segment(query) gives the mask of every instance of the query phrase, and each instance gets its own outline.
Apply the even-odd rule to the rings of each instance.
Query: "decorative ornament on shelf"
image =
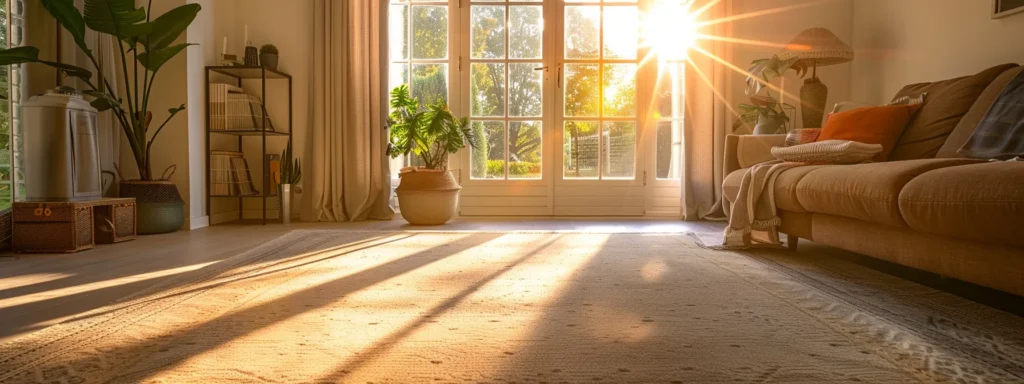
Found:
[[[248,37],[248,27],[249,26],[245,25],[244,30],[246,47],[244,53],[244,62],[245,66],[249,66],[254,67],[259,66],[259,52],[257,48],[253,46],[251,42]]]
[[[787,45],[786,49],[777,55],[782,61],[798,60],[798,65],[812,70],[812,77],[806,80],[800,92],[801,102],[801,113],[804,128],[820,128],[823,120],[828,92],[828,88],[822,83],[816,74],[817,67],[835,65],[849,62],[854,59],[854,50],[826,28],[811,28],[802,32]]]
[[[242,64],[237,60],[237,56],[233,54],[228,54],[228,38],[224,36],[222,46],[221,60],[220,65],[225,66],[241,66]]]

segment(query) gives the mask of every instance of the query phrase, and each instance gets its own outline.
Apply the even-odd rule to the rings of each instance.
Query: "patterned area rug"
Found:
[[[216,383],[228,382],[483,383],[884,382],[1024,382],[1024,321],[1019,318],[855,265],[823,264],[815,258],[773,251],[746,254],[701,249],[685,234],[519,233],[439,233],[295,231],[245,253],[152,288],[109,306],[0,346],[0,383],[103,383],[107,382]]]

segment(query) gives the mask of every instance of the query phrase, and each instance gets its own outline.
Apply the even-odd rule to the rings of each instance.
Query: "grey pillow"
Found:
[[[1007,84],[965,144],[958,150],[959,154],[970,158],[1007,160],[1024,155],[1024,71]]]

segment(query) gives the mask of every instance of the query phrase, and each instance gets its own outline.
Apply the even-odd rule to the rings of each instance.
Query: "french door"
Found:
[[[642,216],[659,196],[646,186],[649,162],[644,150],[653,145],[654,135],[644,136],[646,122],[645,118],[658,68],[640,63],[647,53],[640,43],[640,12],[648,0],[463,0],[453,8],[458,14],[453,23],[452,78],[453,110],[469,117],[476,144],[458,156],[458,174],[463,187],[460,209],[462,215]]]

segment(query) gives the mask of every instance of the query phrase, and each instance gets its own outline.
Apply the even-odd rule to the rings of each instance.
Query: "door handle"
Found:
[[[550,66],[545,66],[543,67],[538,67],[534,68],[535,71],[539,71],[543,70],[546,71],[549,67]]]
[[[561,89],[562,81],[562,65],[558,65],[557,74],[557,78],[556,85],[557,89]]]

